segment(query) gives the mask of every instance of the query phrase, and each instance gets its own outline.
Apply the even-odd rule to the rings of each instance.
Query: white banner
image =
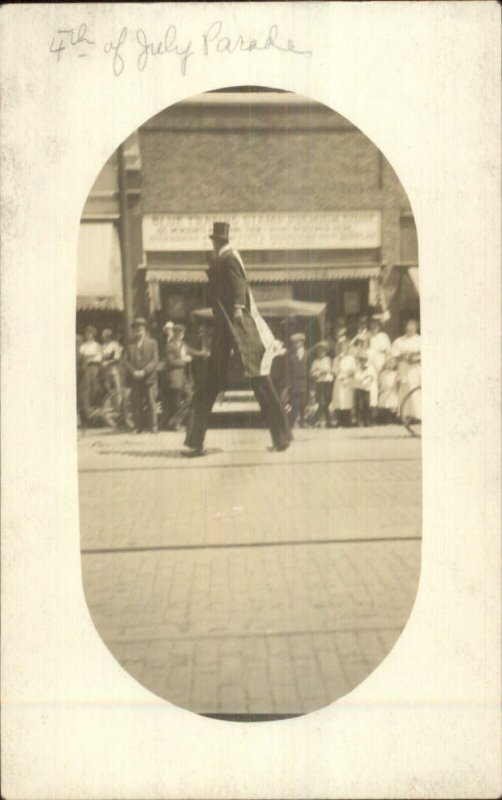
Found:
[[[306,249],[371,249],[381,247],[381,211],[335,211],[330,212],[245,213],[183,214],[163,214],[145,215],[143,219],[143,246],[145,251],[193,251],[208,250],[211,246],[208,236],[212,229],[213,221],[229,221],[231,242],[240,250]]]

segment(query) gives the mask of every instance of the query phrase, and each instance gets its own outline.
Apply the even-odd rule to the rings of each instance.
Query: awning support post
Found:
[[[125,162],[122,143],[118,148],[118,172],[119,194],[119,234],[121,254],[122,284],[123,290],[124,312],[124,341],[128,341],[130,334],[130,327],[133,317],[133,275],[129,237],[129,218]]]

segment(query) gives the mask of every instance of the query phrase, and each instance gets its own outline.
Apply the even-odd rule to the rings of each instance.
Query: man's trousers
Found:
[[[186,446],[196,449],[202,449],[211,411],[217,396],[225,387],[227,369],[232,347],[232,342],[225,330],[219,329],[215,333],[208,365],[207,381],[196,386],[193,401],[193,412],[185,441]],[[288,446],[291,439],[287,415],[277,395],[270,376],[267,375],[249,379],[250,386],[253,390],[266,424],[270,431],[274,447],[284,448]]]
[[[155,384],[148,384],[145,379],[133,379],[131,383],[131,400],[134,423],[136,430],[141,431],[147,427],[152,431],[157,431],[157,420],[156,401],[157,393]],[[147,418],[145,420],[145,409]]]

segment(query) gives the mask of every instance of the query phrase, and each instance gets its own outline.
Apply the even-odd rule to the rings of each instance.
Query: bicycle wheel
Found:
[[[116,428],[120,422],[122,410],[122,392],[114,390],[106,394],[103,400],[101,408],[101,416],[106,425],[112,428]]]
[[[133,414],[132,410],[131,393],[130,388],[125,388],[122,392],[122,406],[121,410],[122,412],[121,420],[124,427],[128,430],[133,430],[135,426]]]
[[[101,415],[106,424],[110,427],[114,429],[121,425],[129,430],[133,429],[134,425],[130,395],[130,389],[127,388],[122,390],[113,390],[106,395],[103,401],[101,409]]]
[[[421,437],[421,386],[416,386],[407,393],[403,399],[400,409],[400,416],[404,425],[412,436],[419,438]]]

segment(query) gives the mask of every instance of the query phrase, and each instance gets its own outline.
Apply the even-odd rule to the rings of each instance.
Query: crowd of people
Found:
[[[146,430],[157,432],[160,427],[166,430],[181,430],[189,414],[195,381],[203,380],[204,362],[210,355],[201,340],[198,348],[185,343],[185,326],[168,321],[164,326],[162,346],[160,352],[156,339],[148,335],[146,319],[136,318],[132,324],[132,336],[125,349],[111,330],[105,327],[98,342],[96,327],[88,325],[83,336],[77,335],[77,390],[78,412],[81,423],[86,426],[101,422],[101,406],[104,396],[110,392],[120,405],[124,387],[130,387],[133,419],[135,428],[138,432]]]
[[[404,396],[420,383],[420,337],[417,319],[408,319],[404,334],[392,342],[385,330],[381,314],[370,317],[360,316],[355,336],[349,337],[344,320],[339,320],[333,337],[319,341],[309,348],[304,332],[293,333],[286,344],[278,342],[271,375],[279,396],[288,412],[291,426],[329,428],[386,424],[397,420]],[[136,318],[132,326],[133,337],[124,348],[110,328],[104,328],[98,341],[96,328],[91,325],[86,328],[84,336],[77,336],[77,391],[79,416],[85,426],[99,421],[100,404],[104,395],[110,392],[119,400],[126,385],[130,387],[134,426],[137,431],[180,430],[186,427],[192,410],[194,390],[198,384],[205,381],[210,348],[207,330],[201,325],[193,332],[188,343],[185,338],[186,330],[184,324],[167,321],[163,329],[160,350],[156,339],[149,335],[146,319]],[[421,418],[420,397],[418,392],[414,397],[411,415]]]
[[[398,417],[404,397],[414,388],[420,386],[421,345],[417,319],[408,320],[404,334],[392,342],[383,328],[382,315],[376,315],[369,319],[365,316],[360,317],[356,335],[349,339],[343,319],[339,322],[334,340],[321,340],[308,351],[305,345],[305,336],[299,332],[291,336],[285,369],[283,396],[289,397],[291,423],[303,427],[309,424],[320,427],[348,427],[354,425],[363,427],[394,422]],[[416,394],[408,412],[416,419],[421,419],[420,395]],[[313,416],[309,415],[309,409],[313,410]]]

